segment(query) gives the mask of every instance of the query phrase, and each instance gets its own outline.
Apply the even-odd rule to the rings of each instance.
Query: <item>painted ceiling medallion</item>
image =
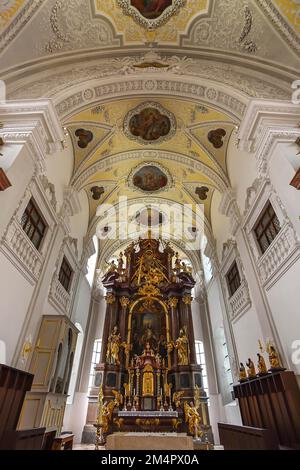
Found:
[[[129,176],[128,181],[128,186],[132,189],[139,190],[147,194],[152,193],[163,191],[170,189],[173,185],[173,181],[171,176],[169,172],[163,167],[157,163],[147,162],[149,163],[141,163],[138,167],[134,168]]]
[[[174,115],[157,103],[147,102],[148,103],[143,103],[128,113],[125,119],[124,126],[124,133],[128,138],[144,145],[153,144],[153,143],[158,144],[172,138],[176,132],[176,121]]]
[[[118,5],[122,8],[125,14],[132,17],[134,20],[146,29],[153,30],[163,25],[173,16],[178,13],[180,9],[186,4],[186,0],[117,0]]]

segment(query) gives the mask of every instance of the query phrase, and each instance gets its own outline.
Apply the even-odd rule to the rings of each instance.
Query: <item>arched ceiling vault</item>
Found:
[[[84,191],[89,203],[89,234],[93,234],[98,222],[97,209],[104,203],[116,206],[120,196],[126,196],[131,204],[137,201],[172,201],[179,205],[200,203],[204,205],[205,230],[210,233],[211,203],[216,191],[223,192],[230,186],[227,164],[229,141],[236,138],[235,130],[242,120],[249,102],[254,98],[291,100],[291,81],[298,79],[300,42],[297,3],[293,0],[175,0],[163,2],[152,1],[154,21],[132,10],[132,4],[142,6],[143,2],[128,0],[7,0],[0,5],[0,78],[6,82],[8,98],[17,100],[50,97],[53,101],[62,124],[66,127],[74,155],[73,172],[70,184],[80,191]],[[171,125],[164,138],[149,142],[141,141],[129,127],[129,114],[141,106],[158,108],[160,116],[169,116]],[[151,164],[157,167],[163,185],[159,190],[144,192],[134,184],[138,169]],[[157,16],[154,9],[164,4]]]
[[[229,141],[238,123],[228,114],[198,101],[176,98],[169,96],[150,98],[134,96],[130,98],[124,97],[88,107],[72,115],[64,123],[70,135],[74,152],[74,166],[71,184],[79,190],[83,189],[88,197],[90,213],[89,218],[91,224],[95,217],[99,203],[115,205],[120,197],[127,197],[129,201],[138,197],[145,201],[149,196],[156,196],[152,193],[142,193],[131,184],[131,174],[138,165],[152,163],[160,166],[171,176],[167,189],[157,195],[163,199],[168,199],[178,204],[203,204],[206,219],[210,222],[210,208],[214,190],[223,191],[229,184],[227,169],[227,152]],[[150,145],[126,133],[126,116],[141,106],[150,107],[156,105],[163,112],[170,113],[174,118],[174,129],[170,131],[171,136],[158,143],[152,141]],[[83,142],[78,134],[84,131],[89,139]],[[201,194],[200,188],[205,188],[205,193]],[[95,198],[95,188],[99,189]],[[220,130],[222,135],[217,135]]]

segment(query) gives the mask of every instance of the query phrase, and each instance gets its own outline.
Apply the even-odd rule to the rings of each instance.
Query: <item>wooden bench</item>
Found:
[[[74,434],[62,434],[62,435],[54,439],[52,450],[59,451],[66,451],[73,450],[73,448]]]

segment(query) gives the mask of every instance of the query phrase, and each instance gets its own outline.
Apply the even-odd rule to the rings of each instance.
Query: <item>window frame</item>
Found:
[[[22,214],[20,223],[23,230],[25,234],[30,241],[38,252],[42,251],[43,246],[47,233],[49,226],[45,219],[41,210],[33,197],[31,197],[28,202]],[[34,229],[32,235],[28,234],[31,232],[26,230],[26,226],[30,221],[31,226],[29,227]],[[34,237],[37,232],[39,236],[39,241],[37,245],[34,241]],[[37,214],[38,220],[34,221],[32,214],[34,212]],[[44,227],[42,231],[38,226],[41,222]],[[28,209],[30,205],[32,206],[30,210]],[[23,221],[24,217],[27,219]]]
[[[260,214],[257,219],[257,220],[252,229],[255,240],[261,255],[263,256],[267,251],[277,237],[280,232],[282,227],[279,218],[269,198]],[[263,236],[269,245],[265,249],[262,243]],[[274,237],[272,234],[272,232],[270,232],[270,226],[275,230],[276,234]],[[268,216],[269,218],[268,222],[264,228],[264,219]],[[269,239],[267,233],[271,233],[272,237],[271,242]],[[257,233],[259,226],[262,230],[260,235]],[[278,222],[279,228],[274,223],[275,218]],[[270,208],[273,212],[272,216],[269,214]]]
[[[242,285],[242,281],[237,261],[235,259],[234,261],[231,265],[226,274],[226,279],[229,295],[231,299],[241,286]],[[231,274],[235,269],[235,275],[230,279]],[[233,286],[233,285],[238,278],[238,286]]]
[[[90,390],[94,385],[95,375],[96,375],[95,371],[95,367],[100,363],[102,348],[102,339],[96,339],[94,342],[93,346],[93,350],[91,364],[89,376],[89,381],[88,390]]]
[[[206,359],[203,341],[197,340],[195,342],[196,360],[197,364],[201,367],[202,371],[201,373],[202,379],[203,390],[206,392],[207,396],[209,396],[209,390],[208,379],[207,368]]]
[[[68,294],[70,294],[72,283],[72,282],[74,275],[74,271],[66,256],[67,255],[64,255],[61,263],[58,275],[58,279],[61,285]],[[62,273],[64,276],[64,278],[68,280],[68,285],[66,286],[62,280],[61,277]],[[70,274],[66,273],[66,271],[64,268],[65,264],[70,272]]]

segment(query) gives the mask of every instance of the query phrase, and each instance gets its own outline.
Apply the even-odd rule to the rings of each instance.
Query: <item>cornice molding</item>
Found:
[[[9,148],[6,167],[4,155],[3,165],[7,169],[11,166],[18,153],[21,146],[27,146],[35,167],[40,174],[44,174],[46,170],[45,163],[47,155],[59,149],[63,149],[63,142],[65,138],[64,133],[57,114],[51,100],[37,100],[33,101],[22,101],[20,102],[12,101],[4,103],[0,103],[0,120],[4,125],[0,132],[1,136]]]

